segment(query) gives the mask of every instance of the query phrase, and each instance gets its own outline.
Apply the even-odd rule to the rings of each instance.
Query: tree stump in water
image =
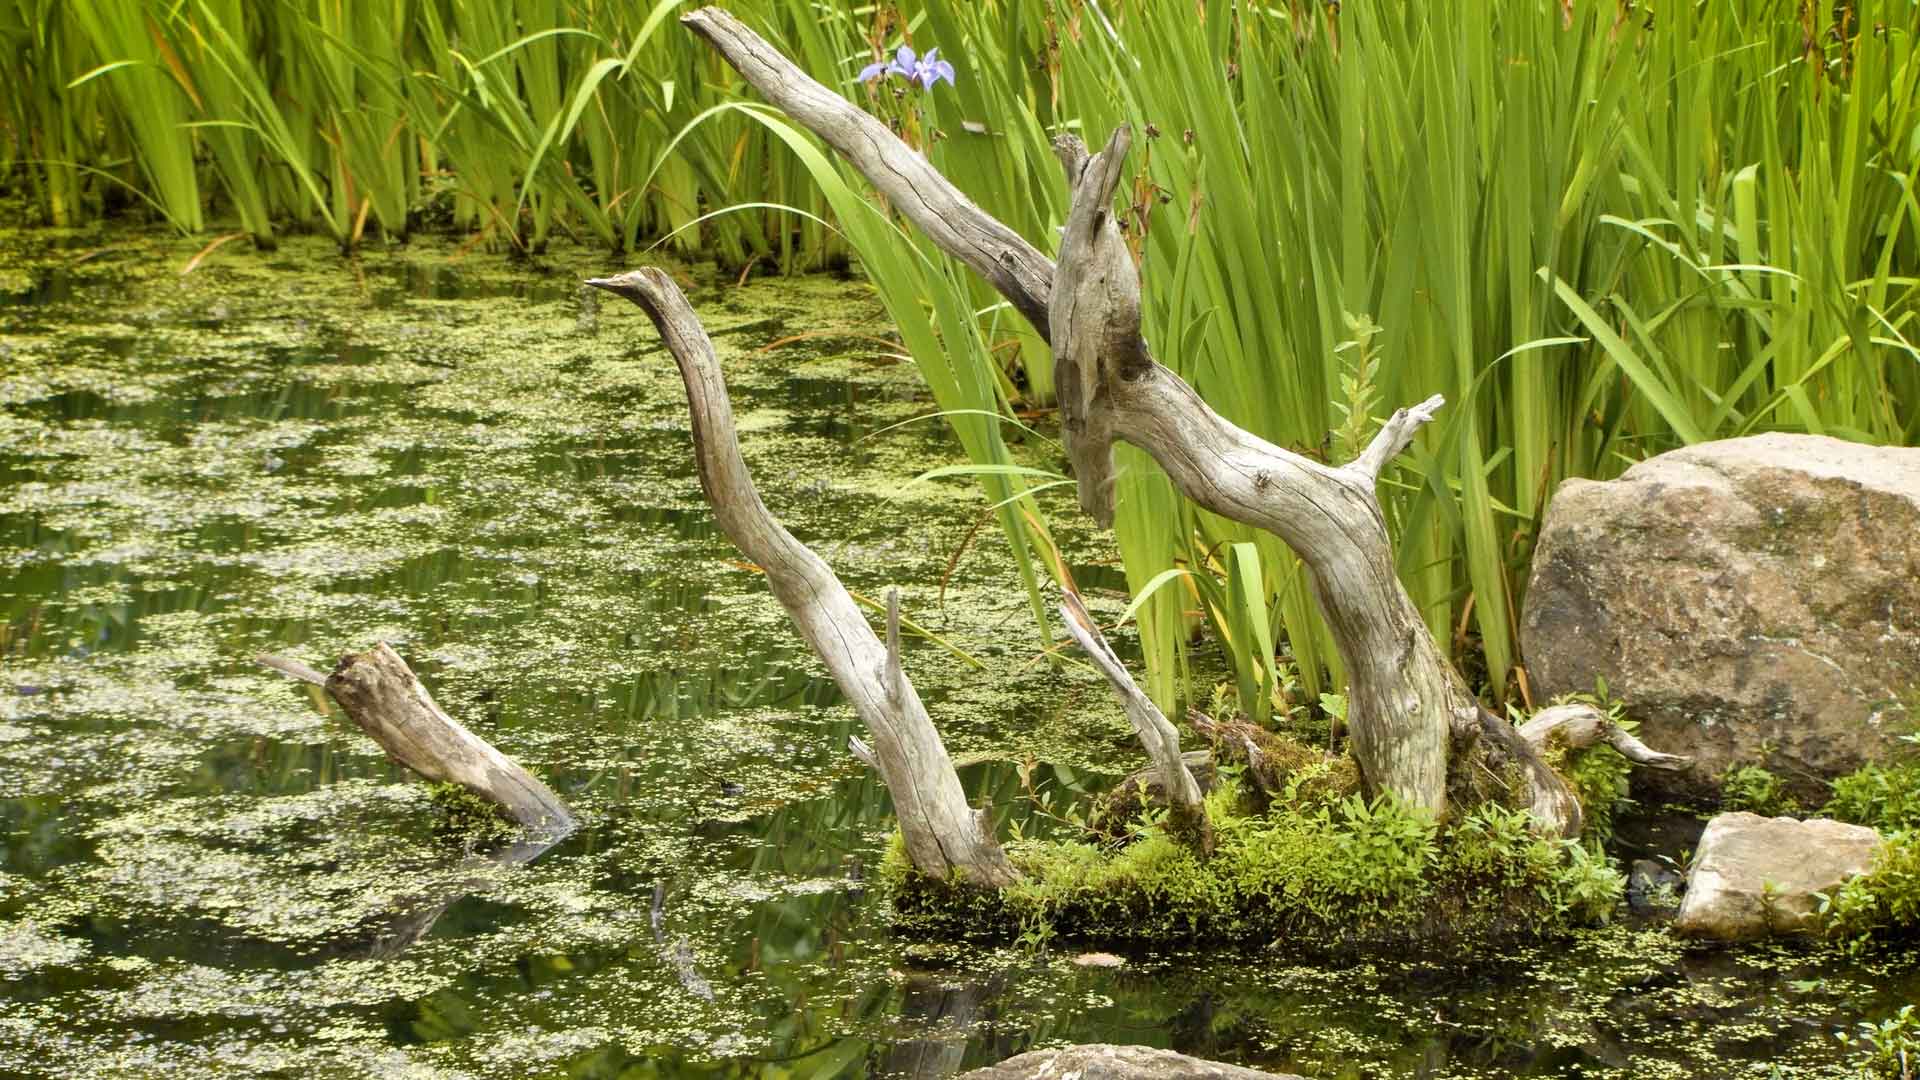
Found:
[[[455,784],[498,807],[522,827],[558,834],[571,830],[575,820],[559,797],[546,785],[441,710],[404,660],[384,641],[365,652],[344,656],[329,677],[298,662],[267,653],[256,660],[298,680],[323,687],[354,723],[398,763],[429,781]]]

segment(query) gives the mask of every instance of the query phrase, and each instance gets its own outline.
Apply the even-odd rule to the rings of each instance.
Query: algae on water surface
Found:
[[[897,939],[869,886],[892,828],[884,790],[843,751],[856,721],[752,573],[710,525],[694,476],[679,378],[639,313],[599,305],[576,282],[605,268],[583,254],[519,269],[427,245],[343,262],[322,242],[290,238],[272,258],[226,246],[181,276],[192,249],[150,236],[1,235],[0,391],[0,1074],[170,1076],[860,1075],[932,1060],[969,1065],[1044,1042],[1120,1038],[1323,1075],[1700,1075],[1764,1057],[1810,1075],[1839,1068],[1841,1050],[1822,1028],[1879,1012],[1916,985],[1912,970],[1776,954],[1762,967],[1688,954],[1627,927],[1463,971],[1387,962],[1330,971],[1256,953],[1132,955],[1121,969],[1082,969],[1062,956]],[[902,485],[954,456],[936,421],[880,431],[934,409],[911,373],[866,339],[886,332],[868,288],[829,278],[734,285],[686,271],[735,391],[748,456],[772,508],[868,596],[900,583],[909,616],[981,661],[980,671],[917,639],[907,657],[975,796],[1018,813],[1016,760],[1033,755],[1049,788],[1090,794],[1138,763],[1126,724],[1091,673],[1034,661],[1027,611],[998,533],[985,529],[946,573],[986,506],[965,482]],[[435,831],[426,787],[406,779],[313,694],[248,662],[268,648],[319,663],[383,637],[397,644],[450,712],[538,772],[582,813],[583,829],[530,862]],[[650,907],[660,884],[664,939],[685,939],[714,1000],[690,993],[661,955]],[[1054,528],[1086,581],[1113,555],[1099,534]]]

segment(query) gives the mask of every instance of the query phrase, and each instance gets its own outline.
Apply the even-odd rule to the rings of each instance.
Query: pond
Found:
[[[1319,1077],[1846,1076],[1852,1025],[1920,997],[1920,967],[1902,954],[1854,959],[1806,949],[1691,950],[1627,918],[1577,938],[1476,959],[1385,957],[1333,966],[1275,950],[1131,955],[1108,967],[1066,950],[945,944],[896,937],[870,877],[892,829],[884,788],[844,750],[858,723],[763,587],[710,522],[694,476],[679,377],[640,312],[578,286],[605,261],[563,251],[531,268],[429,242],[345,262],[319,241],[290,240],[271,256],[225,247],[183,273],[199,246],[141,233],[0,233],[0,896],[0,1074],[19,1076],[937,1076],[1061,1041],[1138,1042]],[[707,266],[682,271],[731,378],[746,453],[770,506],[868,598],[897,583],[919,627],[906,658],[975,798],[1024,816],[1020,764],[1047,790],[1090,793],[1139,763],[1125,722],[1092,672],[1047,661],[1005,546],[974,484],[910,479],[958,456],[936,420],[930,398],[885,341],[885,313],[858,279],[735,280]],[[256,652],[284,652],[320,667],[382,639],[399,648],[447,709],[552,783],[585,824],[547,852],[475,852],[437,828],[427,796],[316,694],[254,665]],[[1124,604],[1114,551],[1061,503],[1056,536],[1110,621]],[[1038,441],[1021,451],[1051,467],[1055,450]]]

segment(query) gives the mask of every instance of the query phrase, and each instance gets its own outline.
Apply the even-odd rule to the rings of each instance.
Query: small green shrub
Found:
[[[1823,811],[1827,816],[1888,831],[1920,828],[1920,761],[1884,765],[1871,763],[1832,782],[1833,796]]]
[[[1856,950],[1887,930],[1908,930],[1920,925],[1920,831],[1902,831],[1891,834],[1877,853],[1870,872],[1850,879],[1822,900],[1821,911],[1830,934],[1844,940]]]
[[[1887,1019],[1878,1022],[1862,1021],[1857,1025],[1856,1036],[1863,1053],[1856,1063],[1859,1076],[1876,1080],[1910,1080],[1920,1073],[1920,1015],[1910,1003]],[[1836,1033],[1836,1037],[1845,1041],[1848,1037],[1843,1033]]]
[[[1582,841],[1593,846],[1603,846],[1612,838],[1617,814],[1632,802],[1628,795],[1631,763],[1610,745],[1597,745],[1569,753],[1556,766],[1572,787],[1583,811]]]
[[[1732,811],[1745,811],[1769,817],[1800,815],[1802,809],[1797,800],[1793,797],[1780,777],[1761,766],[1744,765],[1731,768],[1721,777],[1722,803],[1724,809]]]
[[[1567,780],[1581,806],[1583,818],[1581,841],[1596,850],[1612,839],[1616,816],[1634,801],[1629,796],[1630,761],[1605,742],[1575,750],[1553,737],[1545,748],[1545,762]],[[1632,733],[1639,725],[1625,714],[1623,703],[1611,699],[1604,679],[1597,679],[1594,691],[1558,695],[1548,703],[1548,707],[1576,703],[1590,705],[1604,713],[1610,723]],[[1529,717],[1510,705],[1509,714],[1516,726],[1524,724]]]

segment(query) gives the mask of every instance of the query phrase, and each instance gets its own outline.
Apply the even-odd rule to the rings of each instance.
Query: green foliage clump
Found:
[[[1833,796],[1823,811],[1826,815],[1841,820],[1875,827],[1884,830],[1903,830],[1920,828],[1920,762],[1906,762],[1886,765],[1871,763],[1832,782]]]
[[[1850,879],[1822,900],[1821,912],[1829,933],[1858,950],[1887,929],[1908,930],[1920,925],[1920,831],[1899,831],[1887,837],[1868,873]]]
[[[1631,763],[1612,747],[1603,744],[1568,753],[1556,766],[1570,784],[1583,810],[1582,842],[1597,849],[1612,839],[1617,815],[1621,809],[1632,801],[1628,795]]]
[[[512,840],[519,835],[519,826],[504,814],[499,806],[478,796],[463,786],[453,782],[438,782],[428,784],[430,802],[440,816],[435,830],[445,835],[456,837],[473,847],[489,847]]]
[[[1206,798],[1214,845],[1207,854],[1175,841],[1161,822],[1150,823],[1125,847],[1078,841],[1022,841],[1009,848],[1024,881],[999,891],[929,880],[913,872],[898,849],[886,863],[898,919],[927,930],[1043,943],[1057,937],[1151,945],[1193,941],[1278,941],[1324,953],[1350,947],[1485,940],[1545,934],[1607,918],[1622,894],[1623,878],[1580,844],[1536,836],[1524,812],[1485,805],[1445,830],[1393,797],[1315,795],[1313,775],[1327,767],[1302,769],[1284,799],[1253,813],[1238,780],[1225,780]]]
[[[1861,1057],[1856,1062],[1858,1075],[1873,1080],[1909,1080],[1920,1071],[1920,1015],[1912,1004],[1907,1004],[1891,1017],[1878,1022],[1862,1021],[1857,1025],[1857,1037],[1862,1049]]]
[[[1829,933],[1857,950],[1888,930],[1909,931],[1920,925],[1920,762],[1911,761],[1888,764],[1870,763],[1833,782],[1834,795],[1822,812],[1827,816],[1879,829],[1886,838],[1869,872],[1849,880],[1824,899],[1821,908]]]
[[[1768,817],[1800,815],[1802,808],[1779,776],[1761,766],[1743,765],[1728,769],[1721,777],[1722,804],[1724,809],[1731,811],[1744,811]]]
[[[1572,751],[1563,744],[1549,742],[1545,755],[1547,763],[1567,780],[1581,806],[1583,815],[1582,842],[1597,850],[1611,840],[1618,812],[1632,802],[1628,792],[1632,764],[1611,746],[1602,743]],[[1610,723],[1629,731],[1638,725],[1625,716],[1622,705],[1608,697],[1605,681],[1599,681],[1595,692],[1564,695],[1552,701],[1554,705],[1578,702],[1589,704],[1606,713]]]

